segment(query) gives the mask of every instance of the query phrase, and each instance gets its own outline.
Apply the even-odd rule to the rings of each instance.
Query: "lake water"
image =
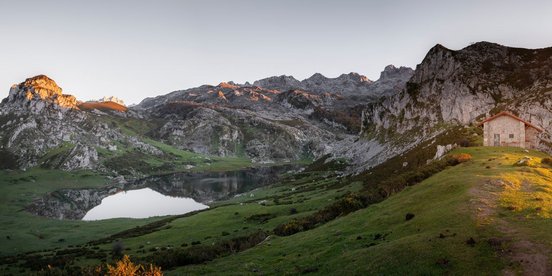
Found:
[[[164,195],[149,188],[143,188],[143,189],[124,191],[115,194],[102,199],[101,204],[88,211],[82,220],[97,220],[115,218],[144,218],[156,216],[173,215],[177,215],[208,208],[208,206],[198,202],[191,198],[181,197],[173,197]]]
[[[257,188],[275,183],[282,173],[297,170],[299,166],[288,165],[282,166],[252,168],[235,171],[198,173],[190,172],[185,172],[151,176],[123,183],[116,183],[101,188],[65,189],[49,193],[35,200],[29,205],[25,209],[31,213],[42,216],[59,219],[86,220],[96,220],[114,218],[145,218],[154,216],[177,215],[207,208],[209,203],[230,198],[237,194],[250,193]]]

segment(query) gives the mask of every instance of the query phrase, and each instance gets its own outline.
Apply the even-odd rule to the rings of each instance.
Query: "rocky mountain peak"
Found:
[[[365,96],[374,98],[384,95],[392,94],[400,90],[410,78],[414,72],[411,68],[405,67],[398,68],[392,65],[386,67],[381,76],[380,80],[375,82],[358,73],[352,72],[347,74],[343,74],[335,78],[328,78],[320,73],[316,73],[300,82],[291,76],[276,76],[263,79],[254,82],[253,85],[267,89],[285,91],[295,89],[304,90],[319,93],[330,93],[339,94],[343,96]]]
[[[509,47],[487,42],[478,42],[456,51],[448,49],[438,44],[430,50],[409,81],[406,89],[385,99],[381,105],[374,105],[365,111],[366,127],[369,123],[378,128],[390,129],[399,133],[427,131],[437,131],[439,124],[460,124],[464,125],[476,122],[480,118],[501,110],[515,110],[521,117],[547,129],[552,126],[552,122],[549,118],[552,111],[552,101],[547,99],[552,92],[552,77],[550,69],[552,65],[552,48],[536,49],[526,49]]]
[[[316,73],[314,74],[310,77],[303,81],[304,82],[309,80],[312,81],[316,82],[328,80],[326,79],[329,79],[320,73]]]
[[[20,106],[25,105],[31,107],[32,111],[40,111],[48,104],[53,104],[65,108],[77,108],[77,101],[75,97],[71,95],[66,95],[62,94],[62,89],[58,86],[54,80],[44,75],[37,75],[37,76],[30,78],[19,84],[11,87],[8,98],[4,99],[2,103],[12,103]]]
[[[239,88],[239,86],[234,84],[233,82],[222,82],[217,86],[221,88],[235,89]]]
[[[60,95],[62,94],[62,90],[57,84],[55,81],[45,75],[38,75],[31,78],[26,79],[26,80],[18,86],[22,87],[26,87],[30,89],[32,88],[33,89],[40,94],[40,92],[45,92],[51,94]]]
[[[446,47],[441,44],[437,44],[431,48],[428,52],[427,55],[430,55],[437,52],[447,52],[452,51],[452,50]]]
[[[405,79],[407,80],[413,75],[414,71],[412,68],[402,66],[398,68],[393,65],[389,65],[384,68],[384,71],[381,72],[379,81],[380,80],[395,79]]]
[[[97,101],[102,102],[113,102],[119,104],[123,106],[125,106],[124,102],[123,100],[118,98],[114,96],[105,96]]]
[[[473,43],[463,49],[464,50],[472,50],[479,51],[487,49],[501,49],[508,48],[508,47],[495,43],[484,41],[479,42]]]
[[[355,72],[350,72],[352,73],[344,74],[340,75],[337,79],[343,81],[350,81],[358,83],[369,84],[373,82],[373,81],[369,79],[365,76]]]
[[[288,90],[302,87],[301,82],[296,79],[292,76],[280,75],[282,76],[276,76],[270,77],[255,81],[252,85],[260,87],[267,89]]]

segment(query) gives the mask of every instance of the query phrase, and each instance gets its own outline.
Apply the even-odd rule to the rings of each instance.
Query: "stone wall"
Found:
[[[510,146],[526,148],[525,123],[508,116],[501,116],[490,121],[484,123],[484,146],[495,146],[495,134],[500,135],[499,146]]]
[[[539,138],[538,140],[539,131],[536,129],[532,127],[527,126],[525,129],[526,133],[526,148],[536,149],[539,145]]]

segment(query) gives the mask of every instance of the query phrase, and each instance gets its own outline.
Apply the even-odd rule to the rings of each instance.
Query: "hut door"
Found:
[[[494,146],[500,146],[500,134],[494,134]]]

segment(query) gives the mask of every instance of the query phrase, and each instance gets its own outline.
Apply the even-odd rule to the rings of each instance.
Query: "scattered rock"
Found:
[[[524,157],[517,161],[514,165],[517,166],[530,166],[530,161],[533,159],[529,158],[531,157],[525,156]]]

